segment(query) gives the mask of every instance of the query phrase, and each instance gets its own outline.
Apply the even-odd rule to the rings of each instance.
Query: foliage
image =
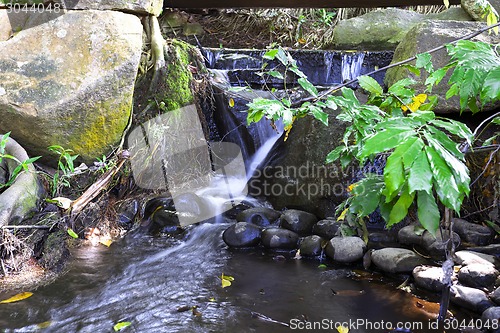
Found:
[[[18,294],[17,294],[7,299],[0,301],[0,304],[4,304],[16,302],[26,299],[32,296],[34,294],[31,292],[23,292]]]
[[[364,227],[363,218],[379,208],[388,226],[392,226],[406,217],[411,206],[416,203],[418,218],[423,227],[434,234],[439,226],[440,217],[439,204],[458,213],[464,198],[470,191],[469,171],[465,163],[463,147],[458,144],[466,141],[468,147],[472,146],[474,135],[466,125],[457,121],[436,116],[432,110],[437,102],[437,97],[417,93],[410,87],[416,82],[409,78],[398,81],[385,91],[372,77],[363,76],[358,79],[360,86],[369,93],[368,103],[361,104],[351,89],[343,88],[341,96],[319,96],[317,91],[297,67],[291,56],[282,49],[278,48],[267,52],[264,58],[272,60],[276,58],[285,67],[284,71],[271,70],[267,74],[276,78],[285,79],[289,70],[299,77],[298,84],[313,97],[296,107],[288,97],[280,100],[257,99],[249,104],[248,122],[255,122],[265,117],[275,122],[282,117],[288,132],[297,118],[310,115],[328,125],[328,109],[341,109],[336,119],[348,123],[341,145],[328,154],[326,162],[339,160],[343,168],[356,160],[363,164],[381,154],[387,159],[382,175],[368,174],[365,178],[350,186],[351,195],[338,209],[339,219]],[[484,105],[500,99],[500,76],[498,56],[488,44],[462,41],[447,47],[453,62],[437,70],[432,67],[431,56],[425,53],[417,56],[416,66],[406,66],[418,76],[422,69],[430,73],[426,82],[428,92],[443,79],[449,69],[453,69],[447,99],[458,94],[462,109],[468,106],[476,113]]]
[[[14,182],[19,174],[23,171],[28,171],[29,165],[33,163],[40,158],[40,156],[36,157],[29,158],[23,161],[21,161],[14,156],[9,154],[6,154],[5,151],[8,139],[10,135],[10,131],[1,137],[0,142],[0,163],[2,163],[4,158],[6,159],[16,161],[17,165],[12,172],[8,174],[8,178],[7,182],[3,183],[0,182],[0,189],[2,189],[11,186]]]
[[[221,277],[222,288],[225,288],[231,286],[233,281],[234,281],[234,277],[226,275],[225,276],[222,272]]]
[[[327,108],[336,108],[336,105],[332,102],[332,98],[328,98],[324,101],[319,101],[315,103],[306,102],[297,107],[293,107],[290,95],[280,99],[273,99],[257,98],[248,104],[248,110],[247,123],[257,122],[264,117],[274,122],[282,118],[287,134],[291,130],[293,123],[296,119],[310,115],[324,124],[328,126],[328,114],[323,110]],[[284,80],[286,89],[286,78],[293,76],[297,78],[297,82],[303,90],[315,97],[319,95],[315,86],[308,80],[306,76],[298,67],[297,63],[288,52],[280,48],[268,50],[263,56],[266,61],[278,60],[279,65],[264,72],[260,75],[273,77],[279,79]],[[264,69],[268,66],[269,62],[264,62]]]
[[[52,179],[51,188],[51,192],[52,196],[55,196],[61,186],[68,187],[70,186],[69,179],[75,171],[74,164],[75,159],[80,155],[73,154],[74,151],[70,149],[66,149],[58,145],[53,145],[48,147],[49,151],[56,153],[59,156],[57,166],[58,164],[58,168]]]
[[[444,67],[435,71],[432,69],[431,56],[428,54],[421,55],[421,64],[417,63],[417,67],[420,65],[426,69],[430,74],[425,83],[428,91],[431,91],[433,86],[438,84],[444,77],[449,70],[453,70],[452,74],[448,82],[450,86],[446,94],[446,98],[450,98],[454,96],[459,96],[460,100],[460,106],[462,111],[468,108],[474,113],[478,112],[486,105],[500,99],[500,58],[495,49],[489,44],[482,42],[474,42],[466,40],[460,40],[455,45],[451,44],[447,45],[447,49],[452,61]]]

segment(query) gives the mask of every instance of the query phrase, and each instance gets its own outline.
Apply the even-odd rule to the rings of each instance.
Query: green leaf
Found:
[[[377,133],[367,138],[363,147],[360,153],[360,158],[363,159],[371,155],[383,152],[393,148],[397,146],[401,142],[405,141],[405,139],[411,136],[415,135],[415,131],[411,130],[395,128],[389,128]]]
[[[461,203],[463,198],[461,193],[459,191],[453,174],[449,167],[442,157],[438,154],[434,148],[430,146],[425,146],[425,149],[429,163],[430,163],[436,192],[441,202],[447,207],[454,210],[458,213],[460,209]]]
[[[274,60],[278,52],[278,49],[272,49],[268,51],[263,55],[263,58],[269,60]]]
[[[432,188],[432,171],[425,152],[423,149],[421,149],[412,164],[409,171],[408,180],[409,193],[412,193],[416,191],[424,191],[431,194]]]
[[[273,71],[268,71],[267,74],[275,78],[279,79],[284,80],[283,74],[280,72],[272,70]]]
[[[394,197],[398,195],[400,189],[405,181],[405,174],[402,160],[400,154],[396,154],[396,150],[393,154],[391,154],[387,160],[386,165],[384,168],[384,174],[385,188],[382,194],[386,197],[386,201],[391,201]],[[396,149],[397,151],[401,146]]]
[[[326,126],[328,126],[328,115],[326,112],[322,111],[322,109],[313,105],[310,105],[309,107],[309,111],[314,118],[320,121]]]
[[[464,124],[460,122],[445,118],[440,118],[442,119],[437,119],[432,122],[433,125],[440,127],[446,130],[452,134],[458,136],[463,139],[465,139],[471,147],[473,139],[473,134],[471,130]]]
[[[426,78],[425,84],[427,87],[427,91],[432,91],[432,87],[439,84],[446,74],[448,70],[447,68],[441,68],[431,73],[427,79]]]
[[[78,237],[78,235],[70,228],[68,228],[67,231],[68,234],[73,238],[77,239]]]
[[[499,125],[500,125],[500,116],[495,117],[492,121],[492,123]]]
[[[408,64],[405,64],[401,66],[403,67],[409,70],[409,71],[417,76],[420,76],[421,72],[420,69],[412,65]]]
[[[433,194],[426,191],[417,191],[417,213],[420,224],[434,236],[439,227],[440,217],[440,213],[435,199]]]
[[[347,149],[347,147],[342,145],[337,147],[329,153],[328,154],[326,158],[325,163],[331,163],[337,160],[343,152],[344,153]]]
[[[351,203],[349,210],[361,217],[366,216],[370,214],[375,211],[379,204],[381,196],[381,192],[383,188],[384,184],[382,177],[378,175],[369,174],[366,178],[356,183],[352,190],[353,197]]]
[[[435,113],[431,111],[416,110],[418,111],[414,112],[413,112],[408,115],[411,118],[416,119],[422,122],[423,123],[431,121],[435,119]]]
[[[358,82],[361,87],[370,93],[376,95],[382,95],[383,93],[383,89],[380,85],[376,80],[369,76],[364,75],[359,77],[358,78]]]
[[[450,152],[455,156],[460,159],[464,159],[464,155],[458,148],[458,144],[452,140],[443,132],[437,128],[431,125],[427,125],[426,128],[433,134],[427,133],[426,139],[431,137],[435,140]]]
[[[486,102],[495,101],[500,99],[500,63],[499,67],[489,72],[484,80],[480,95],[483,106]]]
[[[459,87],[457,83],[454,83],[448,90],[446,93],[445,97],[447,100],[454,96],[458,95],[459,91]]]
[[[419,68],[423,68],[429,73],[433,71],[433,69],[432,58],[430,54],[426,52],[426,53],[417,54],[416,57],[416,67]]]
[[[399,97],[410,97],[414,95],[414,93],[413,89],[410,89],[406,87],[416,83],[416,81],[410,78],[406,78],[398,81],[388,88],[388,92],[395,95]]]
[[[310,94],[315,97],[316,97],[318,93],[317,88],[305,78],[300,78],[299,77],[298,82],[304,90],[305,90]]]
[[[127,327],[128,327],[133,323],[129,322],[119,322],[113,326],[114,331],[117,332]]]
[[[409,208],[413,202],[414,197],[415,193],[410,194],[406,189],[402,191],[400,196],[396,202],[390,213],[389,217],[389,221],[387,222],[387,226],[390,227],[395,224],[398,223],[406,217]]]

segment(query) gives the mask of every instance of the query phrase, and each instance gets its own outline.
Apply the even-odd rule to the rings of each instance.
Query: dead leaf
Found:
[[[0,301],[0,304],[3,304],[17,302],[28,298],[32,296],[34,294],[31,292],[23,292],[2,301]]]

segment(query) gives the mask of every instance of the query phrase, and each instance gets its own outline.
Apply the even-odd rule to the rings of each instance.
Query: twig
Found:
[[[129,157],[128,151],[122,151],[118,164],[109,170],[104,174],[93,184],[77,199],[71,203],[71,218],[73,218],[91,201],[99,194],[101,190],[105,188],[111,181],[113,177],[121,168],[125,162]]]
[[[343,87],[350,85],[358,81],[358,78],[355,78],[339,85],[330,88],[320,94],[316,97],[312,97],[306,98],[292,104],[292,107],[296,107],[300,105],[305,102],[313,102],[319,100]],[[479,35],[484,32],[494,28],[500,26],[500,22],[481,29],[445,44],[427,51],[425,53],[433,53],[446,48],[446,45],[450,44],[454,44],[462,40],[467,40]],[[405,64],[410,62],[416,60],[416,56],[385,66],[369,73],[365,74],[366,76],[370,76],[379,72],[384,71],[391,68]]]
[[[483,176],[483,175],[486,171],[489,165],[492,161],[495,154],[500,151],[500,146],[498,146],[498,147],[495,151],[491,152],[488,160],[486,164],[482,169],[482,171],[477,177],[470,185],[471,186],[475,184],[479,179],[479,178]]]
[[[489,206],[478,211],[473,212],[462,217],[461,218],[465,219],[473,215],[478,214],[491,209],[495,207],[496,205],[497,204],[493,204]]]

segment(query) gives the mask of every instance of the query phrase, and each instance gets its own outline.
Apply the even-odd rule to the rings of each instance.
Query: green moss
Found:
[[[194,96],[191,88],[191,84],[193,77],[188,66],[191,62],[193,51],[190,45],[181,41],[173,40],[168,45],[168,51],[165,57],[167,65],[166,72],[162,79],[160,91],[162,95],[157,97],[157,100],[163,101],[165,105],[164,111],[169,111],[178,109],[194,102]]]

